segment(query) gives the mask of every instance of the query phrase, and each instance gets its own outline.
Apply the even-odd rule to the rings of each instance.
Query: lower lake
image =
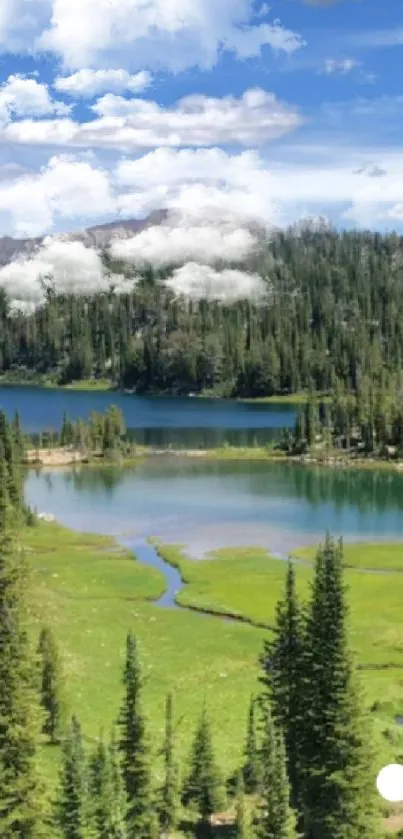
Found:
[[[360,470],[337,470],[284,463],[204,461],[162,455],[149,458],[132,468],[105,467],[66,469],[30,470],[26,483],[27,502],[38,511],[52,513],[61,522],[76,529],[116,535],[128,545],[143,544],[148,536],[156,536],[167,542],[183,544],[190,555],[199,558],[207,551],[218,547],[261,545],[284,557],[295,547],[320,541],[327,531],[348,541],[403,541],[403,475],[395,472]]]

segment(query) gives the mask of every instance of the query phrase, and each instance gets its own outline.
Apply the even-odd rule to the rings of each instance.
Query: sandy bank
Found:
[[[32,465],[36,464],[46,466],[56,466],[71,465],[75,463],[85,462],[87,460],[87,456],[78,450],[72,449],[68,447],[59,447],[61,448],[49,449],[45,449],[27,450],[27,462]]]

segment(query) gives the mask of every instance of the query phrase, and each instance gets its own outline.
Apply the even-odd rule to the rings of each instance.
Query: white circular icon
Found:
[[[377,777],[376,784],[379,793],[386,801],[393,802],[398,802],[403,801],[403,765],[397,764],[391,764],[382,768]]]

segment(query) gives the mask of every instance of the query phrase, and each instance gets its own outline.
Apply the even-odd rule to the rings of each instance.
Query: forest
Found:
[[[343,544],[327,537],[317,552],[309,602],[301,603],[296,594],[296,568],[289,562],[283,599],[278,603],[275,624],[256,664],[260,674],[258,695],[252,697],[244,731],[239,731],[239,768],[230,779],[223,776],[209,720],[209,707],[200,698],[200,717],[195,731],[189,733],[188,763],[178,766],[176,747],[177,720],[172,692],[166,696],[165,731],[160,743],[150,742],[146,707],[143,700],[144,679],[140,649],[132,629],[128,626],[121,682],[121,704],[114,729],[93,742],[86,739],[79,720],[79,708],[66,707],[63,695],[63,662],[54,633],[45,621],[34,646],[27,627],[31,590],[29,564],[20,544],[21,528],[37,526],[36,516],[23,503],[23,442],[17,418],[10,425],[0,411],[0,835],[6,839],[146,839],[179,835],[193,837],[232,837],[238,839],[376,839],[383,834],[374,780],[375,766],[370,723],[365,713],[348,642],[348,616],[343,579]],[[40,758],[48,748],[57,748],[58,771],[49,786],[40,770]]]
[[[133,390],[138,393],[213,394],[231,397],[252,397],[299,393],[304,390],[314,393],[330,393],[338,388],[355,395],[370,387],[401,394],[403,347],[403,249],[401,236],[390,234],[303,229],[293,229],[275,234],[249,261],[247,268],[262,275],[268,289],[264,298],[227,303],[178,297],[162,283],[170,269],[161,273],[145,267],[131,293],[101,293],[86,297],[79,295],[59,296],[48,286],[46,304],[25,312],[14,308],[3,289],[0,294],[0,375],[6,380],[28,381],[43,376],[58,385],[90,379],[107,379],[111,386]],[[122,271],[123,266],[111,265],[111,270]]]

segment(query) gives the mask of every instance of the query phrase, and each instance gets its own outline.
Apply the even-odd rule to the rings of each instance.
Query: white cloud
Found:
[[[175,71],[198,65],[209,69],[216,63],[221,49],[234,50],[242,57],[257,55],[263,45],[268,44],[289,53],[298,49],[302,42],[298,35],[282,27],[278,22],[251,25],[254,9],[252,0],[193,0],[50,0],[51,16],[45,30],[41,32],[37,42],[39,48],[60,54],[67,68],[74,70],[89,66],[99,68],[123,66],[127,69],[152,68],[165,68]],[[39,5],[41,0],[33,0],[33,6]]]
[[[299,126],[302,120],[297,110],[277,100],[274,94],[257,88],[246,91],[239,99],[229,96],[220,99],[201,95],[188,96],[178,101],[173,107],[165,108],[152,101],[146,101],[138,98],[128,99],[112,94],[102,96],[92,108],[101,117],[88,122],[79,123],[69,119],[44,120],[38,121],[28,120],[12,123],[0,130],[0,143],[19,143],[77,148],[108,148],[130,152],[138,149],[165,145],[173,147],[182,146],[206,146],[220,144],[258,145],[281,136]]]
[[[116,207],[107,173],[83,160],[78,160],[67,156],[51,157],[47,166],[37,173],[29,174],[5,184],[0,184],[0,213],[6,220],[7,226],[12,228],[14,235],[21,236],[39,236],[52,230],[56,221],[63,219],[76,223],[78,219],[89,222],[116,211]]]
[[[68,114],[71,109],[65,104],[51,99],[47,85],[40,83],[34,78],[30,78],[16,74],[10,76],[0,87],[0,125],[6,125],[13,117],[34,116],[41,117],[52,113],[62,116]]]
[[[85,247],[81,242],[66,242],[48,239],[32,259],[16,261],[0,269],[0,288],[4,289],[12,303],[14,309],[30,310],[35,308],[46,300],[46,287],[52,286],[56,293],[65,294],[88,294],[108,290],[113,286],[116,292],[128,291],[133,287],[134,279],[129,280],[117,275],[108,275],[103,266],[99,255],[95,250]]]
[[[324,64],[323,72],[328,75],[336,74],[345,75],[360,67],[360,62],[352,58],[335,59],[327,58]]]
[[[116,183],[119,191],[118,202],[121,212],[127,215],[142,215],[157,207],[171,209],[188,214],[202,214],[215,208],[223,213],[233,213],[251,218],[271,218],[277,213],[274,206],[271,176],[261,157],[255,151],[245,151],[239,154],[229,154],[221,149],[185,149],[177,150],[160,148],[137,159],[122,161],[116,168]]]
[[[142,91],[149,87],[152,81],[152,77],[149,72],[143,70],[133,75],[122,69],[108,70],[95,70],[86,68],[66,77],[59,76],[55,79],[53,87],[59,91],[69,96],[73,97],[92,98],[97,95],[106,91],[109,92],[120,93],[126,91],[137,93]]]
[[[287,29],[278,22],[253,22],[258,17],[267,16],[269,9],[263,4],[258,15],[253,0],[142,0],[2,0],[0,7],[0,47],[4,52],[39,50],[54,53],[61,57],[65,70],[76,71],[90,66],[96,69],[118,69],[122,67],[130,72],[144,68],[178,71],[195,66],[205,69],[214,66],[223,50],[235,51],[241,58],[258,55],[264,44],[289,54],[297,50],[304,44],[298,34]]]
[[[228,303],[241,299],[263,296],[267,290],[267,286],[260,276],[237,270],[225,269],[219,272],[208,266],[193,262],[189,262],[174,271],[172,275],[165,283],[177,296],[183,295],[195,299],[206,298]]]
[[[199,262],[214,263],[220,260],[237,262],[245,259],[258,245],[258,238],[244,226],[244,219],[233,215],[219,213],[206,209],[198,215],[176,214],[170,215],[166,223],[146,229],[129,239],[113,241],[110,249],[111,255],[115,258],[136,264],[150,263],[159,267],[171,264],[179,264],[192,259]]]
[[[327,157],[312,153],[310,161],[306,149],[299,152],[296,146],[292,163],[266,159],[253,150],[231,154],[219,148],[179,149],[159,148],[136,159],[124,159],[109,171],[100,167],[95,157],[53,156],[45,167],[35,173],[7,172],[7,180],[0,183],[0,232],[19,236],[38,235],[60,229],[73,229],[112,218],[141,217],[156,209],[167,209],[170,213],[168,228],[181,227],[180,233],[166,228],[143,234],[133,247],[133,254],[146,258],[153,248],[157,259],[165,252],[171,255],[175,252],[185,259],[200,261],[204,246],[209,247],[212,254],[226,253],[227,258],[239,258],[247,236],[234,234],[245,226],[244,222],[265,221],[268,225],[283,226],[305,215],[327,215],[334,219],[371,227],[383,224],[391,226],[400,222],[403,190],[403,153],[392,149],[369,150],[329,147]],[[206,235],[204,219],[210,224],[211,234]],[[196,253],[187,248],[192,240]]]

